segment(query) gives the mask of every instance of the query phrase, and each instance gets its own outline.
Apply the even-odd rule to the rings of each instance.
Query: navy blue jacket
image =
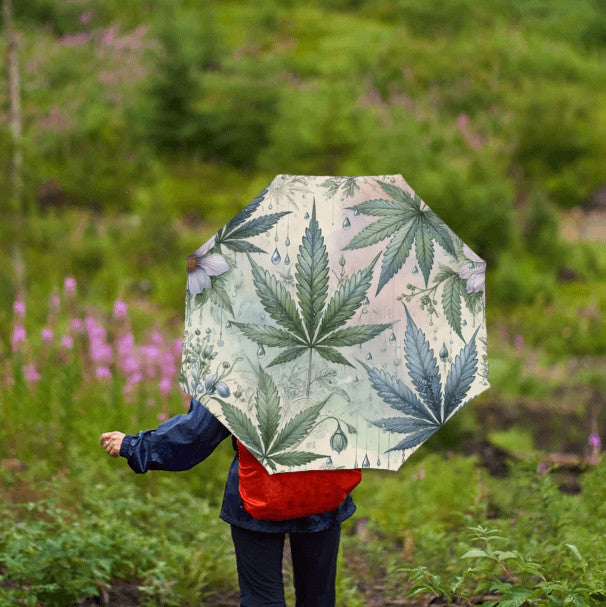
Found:
[[[126,458],[130,467],[137,473],[144,473],[148,470],[160,470],[177,471],[188,470],[208,457],[221,442],[231,434],[198,400],[192,399],[188,413],[175,416],[160,425],[157,429],[143,431],[136,435],[125,435],[119,454]],[[300,533],[321,531],[350,517],[356,509],[351,496],[347,497],[336,510],[312,516],[282,521],[269,521],[254,519],[244,508],[239,494],[238,461],[235,438],[231,437],[236,454],[229,470],[220,517],[225,521],[233,525],[254,531]]]

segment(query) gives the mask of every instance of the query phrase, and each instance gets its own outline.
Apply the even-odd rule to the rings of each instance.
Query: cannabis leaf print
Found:
[[[435,241],[455,258],[456,254],[450,231],[434,212],[426,206],[416,194],[412,195],[399,187],[380,181],[376,182],[391,199],[375,199],[366,201],[350,208],[364,215],[381,217],[358,232],[345,248],[350,250],[366,247],[377,243],[387,238],[391,239],[384,252],[380,277],[377,290],[377,295],[385,285],[401,268],[410,254],[414,243],[417,261],[427,286],[434,259]]]
[[[280,400],[276,386],[270,375],[261,368],[258,380],[258,385],[255,402],[256,423],[239,409],[220,399],[214,398],[220,403],[225,420],[233,432],[262,465],[266,465],[275,471],[277,465],[292,467],[303,465],[327,456],[303,451],[292,451],[293,448],[308,436],[328,398],[298,413],[286,423],[281,416]]]
[[[326,188],[330,196],[335,196],[341,188],[343,198],[348,197],[353,197],[356,192],[360,190],[360,187],[357,182],[359,180],[355,177],[330,177],[320,185]]]
[[[215,239],[215,245],[223,246],[235,252],[256,253],[266,253],[263,249],[245,240],[245,239],[260,235],[270,230],[277,222],[282,217],[290,213],[290,211],[284,211],[256,217],[249,220],[251,216],[257,209],[266,196],[267,187],[256,197],[241,211],[222,228],[217,233]]]
[[[457,334],[463,340],[462,327],[462,316],[461,301],[463,301],[472,314],[479,314],[482,309],[482,302],[483,292],[469,292],[466,288],[466,282],[454,269],[444,266],[440,266],[440,269],[435,278],[435,285],[443,284],[443,288],[441,297],[442,309],[449,325]]]
[[[361,344],[377,336],[392,324],[374,324],[343,327],[361,305],[371,284],[373,268],[379,256],[366,268],[345,279],[328,302],[328,256],[322,233],[317,220],[314,200],[311,216],[300,246],[295,267],[295,286],[296,300],[276,278],[273,274],[262,268],[249,256],[256,291],[265,310],[279,326],[231,322],[249,339],[265,346],[282,348],[282,352],[271,361],[269,366],[291,362],[307,352],[309,357],[307,384],[307,396],[310,390],[312,357],[314,352],[329,362],[353,366],[336,348]]]
[[[436,358],[424,333],[418,328],[407,310],[407,325],[405,336],[405,353],[409,377],[415,389],[414,391],[397,378],[383,370],[369,367],[364,364],[372,386],[383,401],[401,415],[383,418],[372,422],[376,426],[387,431],[405,435],[403,439],[388,451],[411,449],[418,446],[427,439],[467,402],[466,398],[478,368],[478,361],[476,345],[477,329],[468,343],[458,353],[449,371],[443,390],[441,376]]]

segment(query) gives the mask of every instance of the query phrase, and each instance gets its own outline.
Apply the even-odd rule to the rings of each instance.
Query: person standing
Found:
[[[221,442],[230,436],[236,452],[228,473],[220,517],[230,525],[235,552],[242,607],[285,607],[282,562],[285,534],[289,535],[297,607],[330,607],[335,605],[336,566],[340,537],[341,523],[352,515],[356,508],[349,494],[335,510],[300,518],[277,521],[255,519],[244,508],[239,491],[239,463],[235,437],[198,401],[192,398],[188,413],[176,416],[161,424],[154,430],[147,430],[131,436],[118,431],[104,432],[100,438],[100,444],[111,457],[124,457],[134,473],[145,473],[149,470],[183,471],[191,468],[208,457]]]

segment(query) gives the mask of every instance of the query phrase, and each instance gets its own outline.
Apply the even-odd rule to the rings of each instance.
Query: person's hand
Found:
[[[118,457],[120,450],[125,434],[116,430],[111,432],[107,432],[102,434],[100,438],[100,442],[101,446],[105,448],[106,452],[113,457]]]

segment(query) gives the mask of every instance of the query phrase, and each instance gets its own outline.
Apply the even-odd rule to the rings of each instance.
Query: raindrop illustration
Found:
[[[463,326],[467,326],[467,321],[465,320],[463,320],[461,324]]]
[[[279,238],[278,240],[278,236],[277,231],[274,237],[274,241],[277,242],[278,242]]]
[[[358,383],[359,380],[357,374],[354,378],[354,383]]]
[[[277,247],[272,255],[271,260],[274,265],[278,265],[281,260],[281,257],[279,253]]]
[[[328,457],[326,461],[326,465],[328,466],[332,466],[333,464],[332,458],[330,457]]]
[[[355,209],[354,212],[354,217],[359,217],[360,213],[358,209]]]
[[[391,343],[395,343],[396,341],[396,337],[394,333],[392,332],[389,338],[389,342]]]
[[[367,359],[368,361],[372,360],[372,354],[369,352],[366,357],[366,361]]]
[[[368,306],[370,302],[369,301],[368,297],[365,297],[363,301],[363,306]]]
[[[285,242],[285,246],[290,246],[290,240],[288,236],[287,237]]]
[[[270,210],[273,209],[273,205],[270,203],[268,206],[269,211]]]
[[[224,345],[224,342],[221,338],[217,343],[218,346],[221,347]]]
[[[381,466],[381,461],[379,457],[378,456],[377,462],[377,466]]]
[[[211,333],[211,329],[209,328],[206,329],[206,334],[209,335]]]
[[[368,455],[366,454],[363,461],[362,466],[362,468],[370,468],[370,462],[368,458]]]
[[[412,274],[415,275],[417,275],[419,271],[417,266],[414,266],[413,271],[412,269]]]
[[[354,463],[354,468],[359,468],[359,465],[357,459],[356,459]]]
[[[290,258],[288,254],[289,253],[287,253],[284,259],[284,263],[285,265],[289,265],[290,263]]]
[[[304,220],[305,218],[306,220],[310,218],[308,217],[310,217],[308,212],[306,212],[304,216]]]
[[[342,225],[343,229],[346,230],[350,229],[351,225],[351,224],[348,218],[345,218]]]
[[[401,359],[397,358],[393,361],[394,366],[399,366],[401,363]]]
[[[232,326],[230,321],[227,321],[225,325],[226,330],[227,329],[231,328],[231,326]]]
[[[444,343],[439,353],[440,358],[442,361],[446,361],[448,357],[449,353]]]
[[[470,262],[468,266],[471,270],[475,269],[475,265],[474,262]]]
[[[257,354],[258,358],[264,358],[265,354],[265,351],[262,345],[260,345],[258,349]]]

